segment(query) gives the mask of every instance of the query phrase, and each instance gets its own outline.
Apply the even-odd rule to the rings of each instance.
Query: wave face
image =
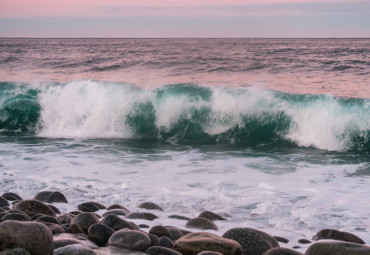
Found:
[[[325,95],[307,95],[289,94],[249,87],[241,88],[215,88],[203,87],[191,84],[178,84],[165,86],[150,90],[124,84],[98,82],[83,80],[62,84],[42,84],[36,85],[24,84],[0,83],[0,128],[3,135],[19,134],[53,138],[115,138],[140,139],[201,144],[225,143],[252,146],[271,144],[285,144],[289,146],[310,147],[326,150],[347,150],[352,149],[369,151],[370,147],[370,100],[353,98],[346,99]]]

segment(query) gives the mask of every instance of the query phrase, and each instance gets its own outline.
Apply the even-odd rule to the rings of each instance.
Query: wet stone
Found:
[[[324,229],[320,231],[311,239],[316,240],[314,241],[325,239],[330,239],[348,242],[356,243],[361,244],[365,244],[365,243],[362,239],[355,235],[347,232],[343,232],[333,229]]]
[[[35,195],[33,199],[43,202],[48,203],[68,203],[67,199],[66,198],[61,192],[57,191],[41,191]]]
[[[42,214],[53,216],[55,217],[56,215],[52,209],[50,207],[43,203],[39,201],[35,200],[24,200],[14,205],[13,209],[18,210],[19,210],[25,213],[29,216],[31,217],[34,215],[39,213]]]
[[[183,255],[177,251],[174,250],[169,248],[157,246],[153,246],[151,247],[145,251],[146,254],[153,255]]]
[[[143,212],[133,212],[126,215],[126,218],[133,219],[142,219],[151,221],[159,217],[151,213]]]
[[[78,215],[77,215],[72,219],[71,224],[75,224],[77,225],[86,233],[88,232],[88,228],[92,225],[96,223],[99,223],[99,219],[98,218],[94,213],[89,212],[85,212]]]
[[[273,238],[275,238],[278,242],[283,243],[287,243],[285,244],[289,243],[289,240],[283,237],[277,236],[273,236]]]
[[[128,212],[129,214],[129,210],[125,207],[121,205],[117,204],[114,204],[110,206],[106,209],[109,210],[118,209],[122,209]]]
[[[58,221],[62,224],[70,224],[72,220],[72,217],[70,215],[66,214],[63,214],[57,217]]]
[[[279,247],[275,247],[275,248],[270,249],[266,251],[263,255],[303,255],[303,254],[294,250],[293,250],[286,248]]]
[[[187,222],[186,227],[191,228],[195,228],[203,230],[218,230],[218,227],[210,220],[205,218],[201,218],[197,217],[199,218],[194,218]]]
[[[25,221],[29,221],[30,218],[29,217],[24,215],[25,214],[17,213],[10,213],[12,214],[8,214],[4,216],[0,219],[0,222],[3,222],[8,220]]]
[[[61,225],[61,223],[59,222],[57,218],[51,216],[43,215],[45,216],[41,216],[37,218],[37,221],[40,222],[47,222],[56,224]]]
[[[158,205],[152,202],[145,202],[141,204],[137,207],[149,210],[156,210],[163,211],[163,209]]]
[[[306,239],[300,239],[299,238],[298,243],[303,244],[307,244],[312,243],[312,242]]]
[[[75,234],[82,233],[80,234],[85,234],[85,233],[81,227],[79,225],[75,224],[71,224],[68,228],[68,233]]]
[[[102,220],[101,223],[104,224],[117,231],[118,230],[125,228],[131,229],[133,230],[137,229],[134,225],[123,219],[115,215],[109,215]]]
[[[33,255],[30,252],[25,249],[21,248],[15,248],[13,249],[9,249],[2,251],[0,251],[0,255]]]
[[[8,201],[4,198],[1,196],[0,197],[0,207],[7,206],[9,206],[10,205]]]
[[[88,238],[99,246],[105,246],[107,242],[110,237],[115,231],[115,230],[106,225],[99,223],[98,223],[90,226],[88,230]]]
[[[173,242],[172,241],[169,237],[165,236],[163,236],[159,238],[159,246],[170,248],[173,246]]]
[[[7,192],[3,194],[2,193],[2,197],[8,200],[8,201],[12,201],[17,200],[21,201],[23,200],[22,197],[15,193],[11,192]]]
[[[343,255],[366,255],[370,254],[370,247],[365,245],[355,243],[345,242],[321,241],[323,242],[317,242],[312,244],[307,250],[305,254],[306,255],[319,255],[323,254],[324,255],[328,254]]]
[[[83,212],[95,212],[100,210],[100,208],[96,205],[90,202],[85,202],[87,203],[83,203],[79,205],[78,206],[78,210],[82,211]]]
[[[203,251],[197,254],[198,255],[221,255],[223,254],[218,252],[212,251]]]
[[[203,218],[204,218],[208,219],[212,221],[217,220],[226,220],[226,219],[219,215],[210,211],[202,211],[204,212],[200,213],[198,217]]]
[[[171,215],[167,217],[170,218],[182,220],[188,221],[192,219],[191,218],[179,215]]]
[[[47,205],[53,210],[55,214],[61,214],[61,213],[58,208],[53,205],[49,204]]]
[[[109,238],[108,243],[108,245],[122,248],[130,250],[135,250],[144,252],[145,251],[151,246],[151,240],[147,234],[143,232],[136,230],[120,230],[116,232]]]
[[[168,229],[166,227],[159,225],[157,226],[153,226],[149,231],[150,234],[153,234],[159,237],[165,236],[170,237],[170,233]]]
[[[151,240],[151,246],[159,246],[159,237],[153,234],[151,234],[149,233],[148,235]]]
[[[105,217],[109,215],[125,216],[129,213],[127,210],[121,209],[111,209],[113,210],[109,210],[105,212],[102,216]]]
[[[146,224],[139,224],[138,227],[142,229],[146,229],[151,227],[150,226]]]
[[[78,244],[74,244],[66,246],[57,249],[55,250],[54,251],[53,255],[92,255],[96,255],[96,253],[90,248],[84,245]]]

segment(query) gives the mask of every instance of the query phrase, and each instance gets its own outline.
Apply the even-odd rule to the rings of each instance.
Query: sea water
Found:
[[[134,211],[141,202],[151,201],[161,205],[165,212],[159,213],[160,219],[145,224],[152,225],[165,224],[185,228],[185,222],[167,218],[171,213],[195,218],[203,209],[230,216],[226,222],[217,222],[220,231],[212,231],[221,235],[231,227],[251,227],[290,239],[287,248],[299,245],[303,252],[307,246],[296,243],[301,238],[309,239],[322,228],[332,228],[353,233],[370,243],[370,188],[370,40],[366,39],[25,39],[0,39],[0,174],[1,192],[15,192],[28,199],[42,190],[59,190],[70,200],[68,205],[58,204],[62,211],[73,210],[80,203],[92,200],[107,205],[118,203]]]

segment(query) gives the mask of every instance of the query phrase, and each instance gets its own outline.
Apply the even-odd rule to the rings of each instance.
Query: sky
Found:
[[[262,37],[370,37],[370,0],[242,0],[96,0],[0,0],[0,37],[128,37],[132,38],[149,37],[245,37],[249,38]]]

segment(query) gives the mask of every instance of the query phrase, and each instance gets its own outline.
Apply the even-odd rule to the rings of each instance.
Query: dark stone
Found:
[[[83,213],[80,211],[72,211],[68,213],[71,215],[77,215]]]
[[[3,194],[2,193],[2,197],[8,200],[8,201],[12,201],[17,200],[21,201],[23,200],[22,197],[21,198],[18,194],[11,192],[7,192]]]
[[[298,243],[305,244],[307,244],[312,243],[312,242],[306,239],[300,239],[299,238]]]
[[[47,215],[54,216],[55,218],[56,215],[52,209],[50,207],[43,203],[39,201],[35,200],[24,200],[14,205],[13,209],[22,211],[31,217],[34,215],[39,213]]]
[[[153,255],[183,255],[177,251],[176,251],[172,249],[167,248],[158,246],[153,246],[151,247],[145,251],[146,254]]]
[[[324,229],[320,231],[311,239],[316,240],[314,241],[325,239],[330,239],[348,242],[356,243],[361,244],[365,244],[365,242],[360,238],[353,234],[346,232],[342,232],[337,230],[331,229]]]
[[[47,222],[41,222],[45,225],[51,230],[53,235],[58,234],[65,233],[65,231],[63,227],[61,225]]]
[[[57,191],[41,191],[35,195],[33,199],[43,202],[48,203],[68,203],[67,199],[66,198],[61,192]]]
[[[263,255],[303,255],[303,254],[294,250],[293,250],[286,248],[279,247],[275,247],[275,248],[270,249],[266,251]]]
[[[63,240],[55,240],[54,243],[54,250],[59,248],[62,247],[69,245],[76,244],[82,244],[79,241],[71,239],[65,239]]]
[[[145,251],[151,246],[151,240],[147,234],[143,232],[136,230],[120,230],[116,232],[109,238],[108,243],[111,246],[113,246],[131,250],[135,250],[144,252]]]
[[[35,221],[39,218],[43,216],[47,216],[44,214],[39,213],[34,215],[30,218],[30,221]]]
[[[188,221],[192,219],[191,218],[179,215],[171,215],[167,217],[170,218],[182,220]]]
[[[89,212],[85,212],[78,215],[77,215],[72,219],[71,224],[75,224],[77,225],[86,233],[88,232],[88,228],[92,225],[96,223],[99,223],[99,219],[98,218],[94,213]]]
[[[168,229],[166,227],[159,225],[158,226],[154,226],[149,230],[149,234],[153,234],[159,237],[165,236],[170,237],[170,233]]]
[[[178,240],[180,238],[184,235],[181,229],[178,228],[173,226],[165,226],[169,232],[170,234],[170,239],[174,241]]]
[[[98,223],[90,226],[88,230],[88,238],[99,246],[105,246],[107,242],[110,237],[115,231],[115,230],[104,224]]]
[[[68,214],[63,214],[57,217],[58,221],[62,224],[70,224],[72,220],[72,217]]]
[[[173,246],[173,242],[172,241],[169,237],[165,236],[163,236],[159,238],[159,246],[165,247],[167,248],[171,248]]]
[[[305,254],[306,255],[360,255],[366,255],[370,254],[370,246],[368,246],[360,244],[347,242],[338,242],[325,241],[321,242],[317,242],[312,244],[307,250]]]
[[[38,222],[47,222],[56,224],[61,225],[61,224],[57,219],[57,218],[50,216],[45,215],[43,216],[42,216],[38,218],[37,219]]]
[[[133,212],[126,215],[126,218],[133,219],[142,219],[151,221],[159,217],[157,217],[157,216],[151,213],[143,212]]]
[[[139,224],[138,227],[142,229],[150,228],[150,226],[146,224]]]
[[[148,235],[151,240],[151,246],[159,246],[159,240],[158,236],[157,236],[153,234],[148,234]]]
[[[174,243],[173,249],[174,249],[181,253],[185,255],[195,255],[203,251],[213,251],[221,253],[225,255],[242,255],[242,249],[239,243],[233,240],[227,239],[210,233],[204,232],[194,233],[188,234],[182,237]]]
[[[223,254],[218,252],[212,251],[203,251],[197,254],[198,255],[223,255]]]
[[[134,230],[136,229],[136,227],[127,221],[123,219],[118,216],[114,215],[109,215],[102,220],[101,223],[106,225],[117,231],[118,230],[122,230],[120,229],[126,228]]]
[[[29,219],[30,221],[30,217],[25,213],[21,211],[17,210],[13,210],[15,209],[11,210],[8,210],[7,213],[9,214],[14,213],[18,213],[23,215]]]
[[[109,210],[118,209],[122,209],[128,212],[129,214],[129,210],[125,207],[121,205],[117,204],[114,204],[110,206],[106,209]]]
[[[105,217],[109,215],[125,216],[129,213],[129,212],[123,209],[111,209],[113,210],[109,210],[105,212],[102,216]]]
[[[68,228],[68,233],[75,234],[85,234],[85,233],[81,227],[79,225],[75,224],[71,224]]]
[[[217,214],[210,211],[203,211],[198,217],[204,218],[208,219],[212,221],[217,220],[226,220],[226,219]]]
[[[251,255],[262,254],[266,251],[270,249],[275,247],[279,247],[278,243],[273,237],[266,233],[255,229],[249,228],[233,228],[224,233],[223,236],[224,238],[228,238],[236,241],[240,243],[240,244],[243,249],[243,255]]]
[[[145,202],[141,204],[137,207],[149,210],[158,210],[163,211],[163,209],[159,206],[156,204],[152,202]]]
[[[96,253],[90,248],[84,245],[80,244],[73,244],[59,248],[55,250],[54,251],[53,255],[96,255]]]
[[[89,247],[93,249],[97,248],[98,246],[90,240],[88,238],[85,234],[79,234],[81,233],[75,234],[68,233],[64,233],[62,234],[54,235],[54,243],[58,243],[56,242],[63,244],[64,242],[68,243],[69,242],[75,242],[72,244],[81,244]]]
[[[47,205],[53,210],[55,214],[61,214],[61,213],[58,208],[53,205],[49,204]]]
[[[23,221],[29,221],[30,218],[29,217],[24,215],[25,214],[17,213],[11,213],[6,215],[1,218],[0,222],[3,222],[8,220]]]
[[[0,252],[0,255],[32,255],[31,253],[26,250],[22,248],[16,248],[12,249],[8,249]]]
[[[7,206],[9,206],[10,205],[8,201],[4,198],[1,196],[0,197],[0,207]]]
[[[180,229],[180,231],[181,231],[183,235],[188,235],[186,234],[194,233],[188,230]]]
[[[197,217],[199,218],[194,218],[187,222],[186,227],[191,228],[195,228],[203,230],[218,230],[218,227],[210,220],[205,218],[201,218]]]
[[[279,242],[288,244],[286,243],[289,243],[289,240],[283,237],[277,236],[273,236],[273,238],[274,238]]]
[[[96,205],[90,202],[85,202],[87,203],[83,203],[79,205],[78,204],[78,209],[83,212],[95,212],[100,210],[100,208]]]
[[[24,222],[8,220],[4,222],[0,223],[0,250],[19,247],[25,249],[34,255],[49,255],[53,254],[53,237],[51,231],[43,224],[35,222]]]

